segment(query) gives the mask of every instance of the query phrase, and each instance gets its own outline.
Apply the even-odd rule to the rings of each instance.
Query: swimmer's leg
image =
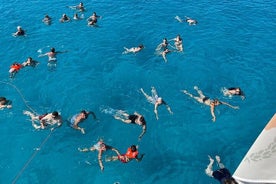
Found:
[[[222,163],[221,162],[220,158],[217,154],[215,157],[215,158],[220,169],[221,167],[221,169],[225,168],[224,164]]]
[[[191,97],[192,98],[193,98],[199,102],[202,103],[202,98],[192,95],[192,94],[185,90],[182,90],[183,93]]]
[[[112,157],[107,157],[105,158],[105,162],[114,161],[118,160],[118,156],[110,156]]]
[[[213,173],[212,165],[213,166],[214,161],[208,154],[209,160],[210,162],[205,170],[205,172],[208,176],[213,177],[212,175]]]
[[[153,101],[152,97],[145,93],[143,89],[144,88],[140,88],[140,90],[142,93],[150,103],[151,102]]]
[[[31,119],[33,120],[37,119],[36,115],[33,113],[29,111],[23,111],[23,114],[30,116]]]
[[[125,51],[121,54],[126,54],[130,52],[130,49],[129,49],[125,47],[124,46]]]
[[[204,98],[205,96],[201,90],[196,86],[194,86],[194,88],[200,96],[200,98]]]
[[[152,86],[151,89],[152,97],[154,97],[158,96],[157,92],[154,86]]]

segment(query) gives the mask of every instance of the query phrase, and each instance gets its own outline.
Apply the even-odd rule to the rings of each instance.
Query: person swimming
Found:
[[[114,116],[112,116],[116,119],[128,124],[136,124],[142,127],[142,131],[138,138],[140,141],[141,139],[146,132],[146,122],[144,117],[140,114],[136,112],[133,113],[135,114],[131,114],[131,115],[121,110],[118,110]]]
[[[138,150],[138,146],[134,145],[131,145],[127,150],[125,154],[123,154],[117,153],[117,156],[114,156],[106,158],[106,162],[112,161],[116,161],[118,160],[122,162],[123,163],[127,163],[134,159],[139,162],[143,159],[144,154],[141,154],[140,158],[139,156],[138,158],[139,153]]]
[[[13,36],[25,36],[25,32],[22,28],[21,26],[17,26],[17,30],[14,34],[13,32]]]
[[[62,23],[67,22],[71,21],[70,20],[70,18],[65,14],[63,14],[59,21]]]
[[[12,101],[8,100],[4,97],[0,97],[0,109],[7,108],[12,108]]]
[[[196,86],[194,86],[194,88],[197,92],[199,95],[200,96],[195,96],[185,90],[182,90],[183,93],[198,101],[200,103],[204,104],[211,107],[210,108],[210,109],[212,117],[212,121],[214,122],[216,121],[216,117],[214,111],[216,106],[218,106],[222,104],[223,105],[225,105],[234,109],[239,109],[239,107],[237,106],[233,106],[225,102],[221,101],[217,99],[212,100],[208,97],[206,97],[200,89]]]
[[[101,171],[105,170],[104,169],[104,166],[102,160],[102,156],[103,152],[110,150],[114,151],[116,154],[120,154],[118,150],[115,148],[106,144],[105,143],[101,138],[98,142],[89,148],[79,148],[77,149],[81,152],[87,152],[91,151],[92,152],[96,150],[97,152],[98,150],[98,163],[100,167]]]
[[[155,88],[156,87],[152,87],[151,91],[152,95],[150,96],[144,92],[143,88],[140,88],[140,90],[142,93],[150,103],[154,104],[154,112],[157,120],[159,119],[158,115],[158,111],[157,110],[160,105],[164,105],[168,108],[167,109],[170,114],[173,114],[173,111],[172,113],[170,106],[162,99],[164,98],[159,97]]]
[[[74,115],[70,120],[70,126],[75,129],[81,131],[82,134],[85,134],[85,132],[84,128],[79,127],[79,123],[80,123],[87,119],[90,113],[91,114],[92,114],[95,120],[96,118],[96,116],[94,112],[86,111],[87,110],[83,110],[79,113]]]
[[[19,63],[15,62],[10,66],[9,74],[10,72],[10,78],[11,78],[15,77],[16,73],[18,73],[18,71],[22,68],[24,67]]]
[[[198,23],[197,20],[193,19],[189,17],[185,16],[185,21],[186,22],[190,25],[190,26],[195,25]],[[179,16],[176,16],[175,19],[181,23],[183,23],[184,22],[183,18],[182,20]]]
[[[243,91],[242,91],[240,87],[232,87],[228,88],[223,88],[222,91],[225,97],[226,96],[230,96],[228,97],[236,96],[240,96],[242,99],[243,100],[245,99],[245,95]]]
[[[137,53],[141,51],[144,47],[142,44],[137,47],[128,48],[124,47],[125,51],[124,50],[123,54],[133,53]]]

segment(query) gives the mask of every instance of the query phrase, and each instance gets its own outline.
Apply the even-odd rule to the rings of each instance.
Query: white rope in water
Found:
[[[55,129],[51,129],[50,133],[47,136],[42,142],[38,148],[36,148],[34,152],[29,159],[24,165],[20,171],[18,173],[12,182],[12,184],[15,184],[19,178],[23,173],[27,167],[35,157],[37,155],[38,151],[40,151],[42,147],[48,140],[52,134],[52,133],[54,130]],[[36,111],[33,110],[28,104],[21,92],[16,86],[8,82],[0,81],[0,83],[2,83],[13,87],[18,93],[21,97],[23,101],[27,108],[33,112],[33,113],[37,114]]]
[[[33,112],[33,113],[37,113],[27,104],[27,102],[22,94],[18,88],[14,85],[8,82],[0,81],[0,83],[6,84],[13,87],[18,93],[21,97],[23,101],[27,108]]]
[[[52,134],[53,131],[50,131],[50,133],[48,135],[43,141],[38,148],[36,148],[34,152],[29,159],[24,165],[20,171],[18,173],[12,182],[12,184],[15,184],[19,178],[23,173],[27,167],[35,157],[39,151],[40,151],[42,147],[48,140]]]

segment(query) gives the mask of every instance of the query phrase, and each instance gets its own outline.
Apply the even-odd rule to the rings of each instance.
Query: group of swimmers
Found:
[[[139,156],[138,145],[131,145],[127,150],[125,154],[121,154],[116,147],[108,145],[101,139],[94,145],[87,148],[77,148],[81,152],[98,151],[98,163],[101,170],[104,170],[102,159],[102,154],[109,149],[115,152],[116,156],[107,157],[105,161],[113,161],[120,160],[121,162],[126,163],[134,159],[138,161],[142,160],[144,153]],[[51,126],[51,130],[62,125],[62,117],[56,110],[50,113],[38,114],[28,111],[24,111],[24,114],[31,118],[32,124],[35,129],[44,129]],[[196,96],[186,90],[182,90],[183,93],[194,99],[198,102],[209,106],[212,118],[215,123],[216,117],[214,111],[216,106],[221,105],[225,105],[237,110],[240,107],[231,105],[228,103],[215,99],[211,99],[205,96],[201,90],[196,85],[194,88],[197,92],[199,96]],[[142,127],[142,131],[138,137],[140,141],[147,129],[145,117],[137,112],[130,114],[119,109],[113,116],[117,120],[118,120],[128,124],[135,124]],[[165,37],[162,42],[157,46],[156,51],[160,53],[166,63],[167,61],[166,55],[172,51],[183,52],[183,45],[181,36],[177,35],[176,37],[168,40]],[[154,86],[151,89],[151,95],[146,93],[143,88],[140,89],[141,93],[145,96],[146,100],[154,106],[153,111],[156,119],[159,120],[158,108],[160,105],[164,105],[169,113],[173,115],[173,113],[169,105],[165,102],[163,98],[159,96]],[[70,126],[74,129],[79,131],[83,134],[85,134],[85,129],[79,126],[81,122],[87,119],[90,114],[92,115],[95,120],[97,119],[95,113],[87,110],[83,110],[72,116],[68,121]],[[29,66],[35,67],[38,63],[30,57],[23,63],[14,63],[9,71],[11,78],[22,68]],[[238,87],[231,88],[225,88],[222,93],[226,96],[238,95],[244,100],[245,96],[242,90]],[[60,53],[64,53],[67,51],[56,51],[55,48],[51,48],[49,52],[39,55],[39,57],[48,56],[48,62],[56,62],[56,55]],[[136,47],[128,48],[124,47],[125,51],[122,54],[135,53],[139,53],[144,47],[143,43]],[[4,97],[0,97],[0,108],[11,108],[11,102]],[[88,25],[96,25],[96,24],[99,17],[95,12],[87,19]],[[186,22],[190,25],[196,25],[197,21],[188,17],[184,20],[177,16],[175,18],[181,23]],[[214,159],[210,158],[210,163],[205,172],[209,175],[215,177],[217,172],[211,170]],[[80,5],[68,7],[84,13],[85,10],[83,3],[78,4]],[[25,32],[19,25],[14,36],[24,36]],[[46,14],[42,21],[50,26],[52,18]],[[220,165],[221,173],[225,171],[225,173],[230,172],[224,168],[220,162],[220,158],[216,155],[216,160]],[[71,19],[65,14],[63,14],[59,22],[67,22]],[[79,19],[78,14],[74,13],[74,19]],[[169,42],[174,40],[174,47]],[[170,51],[169,47],[174,49]]]

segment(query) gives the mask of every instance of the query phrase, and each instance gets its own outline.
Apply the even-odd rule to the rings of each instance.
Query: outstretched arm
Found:
[[[140,159],[137,155],[136,159],[135,157],[136,161],[140,162],[143,158],[144,154],[141,154]]]
[[[87,113],[90,114],[94,117],[92,118],[96,120],[97,118],[96,119],[96,114],[94,112],[90,111]]]
[[[212,120],[214,123],[216,121],[216,117],[214,112],[215,106],[214,105],[210,105],[210,109],[212,117],[213,117]]]
[[[228,106],[234,109],[239,109],[239,107],[237,106],[233,106],[225,102],[220,101],[221,104]]]
[[[98,154],[98,161],[101,171],[105,170],[104,169],[104,167],[102,161],[102,152],[104,151],[100,150]]]
[[[143,125],[142,130],[142,132],[139,136],[139,140],[141,140],[141,139],[146,132],[146,125]]]

